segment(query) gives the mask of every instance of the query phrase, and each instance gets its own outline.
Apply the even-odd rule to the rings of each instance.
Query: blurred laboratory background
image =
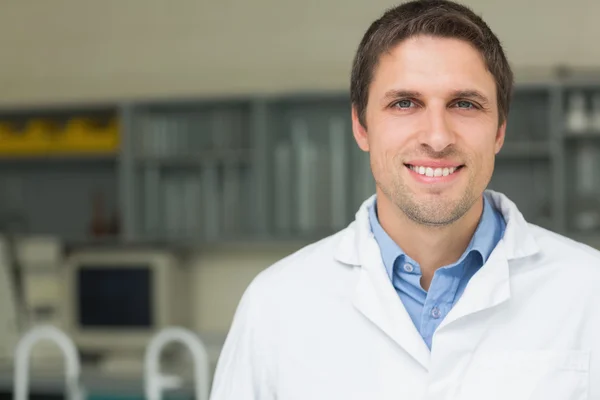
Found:
[[[354,144],[350,127],[349,74],[353,54],[367,26],[396,1],[382,0],[365,1],[185,0],[175,2],[138,0],[90,2],[59,0],[3,2],[0,12],[0,314],[0,398],[35,398],[158,399],[163,393],[180,399],[205,398],[219,352],[243,291],[256,274],[297,249],[347,226],[361,202],[375,192],[367,158]],[[585,0],[504,0],[467,0],[499,36],[517,75],[505,146],[499,155],[490,187],[511,196],[529,221],[600,248],[600,23],[600,2]]]

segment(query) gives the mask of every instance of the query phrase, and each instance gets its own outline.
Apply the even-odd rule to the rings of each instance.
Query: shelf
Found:
[[[579,141],[583,140],[588,141],[600,141],[600,132],[598,131],[587,131],[574,133],[572,132],[566,131],[564,136],[565,140],[572,141]]]
[[[27,205],[27,216],[35,227],[62,236],[85,234],[78,221],[89,216],[88,195],[98,185],[109,194],[110,203],[118,204],[122,215],[123,238],[145,239],[132,242],[116,238],[67,240],[69,247],[161,246],[204,250],[242,247],[257,248],[259,244],[296,247],[311,243],[334,233],[322,224],[315,224],[316,232],[279,232],[276,228],[276,195],[280,182],[272,171],[278,165],[285,165],[288,177],[298,178],[296,159],[276,165],[273,153],[277,140],[290,137],[293,126],[306,126],[306,133],[328,152],[319,162],[318,170],[324,172],[315,187],[322,191],[338,176],[332,173],[330,160],[332,117],[348,122],[349,95],[344,91],[242,96],[136,99],[120,104],[66,104],[50,107],[0,108],[0,116],[19,123],[33,117],[47,117],[61,121],[80,115],[119,117],[122,135],[118,154],[58,154],[54,155],[0,156],[0,167],[13,187],[18,188],[16,183],[25,182],[27,194],[39,185],[44,191]],[[506,142],[496,158],[495,184],[518,198],[520,208],[532,215],[538,214],[534,201],[545,201],[553,216],[532,221],[538,225],[564,230],[571,225],[568,195],[577,155],[573,150],[580,147],[600,150],[600,132],[569,133],[565,124],[565,97],[572,88],[600,87],[600,80],[577,82],[546,78],[517,82]],[[355,179],[346,171],[343,188],[348,197],[348,206],[361,203],[365,192],[371,194],[374,187],[365,158],[346,137],[344,147],[348,152],[340,155],[341,162],[366,178]],[[167,239],[169,232],[178,230],[161,225],[163,221],[198,221],[200,228],[182,228],[190,237],[182,235]],[[231,199],[236,215],[223,217],[222,206],[213,214],[208,205],[221,197]],[[528,191],[538,182],[536,196],[528,196]],[[284,200],[293,209],[300,200]],[[204,229],[207,220],[220,229]],[[226,217],[240,223],[228,225],[223,222]],[[64,198],[73,201],[55,212],[57,205],[66,204]],[[51,179],[61,185],[57,195]],[[165,206],[167,194],[173,207]],[[597,240],[586,236],[583,243]],[[319,208],[319,215],[326,214],[324,209]],[[152,234],[161,240],[151,240]],[[349,134],[349,125],[343,128]],[[600,231],[597,242],[600,248]]]
[[[48,154],[46,155],[0,155],[0,163],[20,164],[55,163],[60,164],[67,163],[71,164],[88,163],[111,163],[116,161],[119,155],[115,154]]]
[[[550,147],[548,143],[540,142],[505,142],[501,150],[497,156],[500,159],[549,159],[551,155]]]
[[[210,163],[231,164],[248,164],[252,158],[252,149],[236,149],[234,150],[220,150],[199,152],[193,155],[183,155],[177,156],[173,155],[165,156],[149,156],[145,155],[136,157],[136,161],[142,165],[146,166],[165,167],[196,167],[205,165]]]
[[[173,242],[154,240],[141,240],[129,241],[117,236],[108,236],[97,238],[90,237],[74,238],[63,238],[64,244],[64,250],[66,254],[83,249],[88,250],[109,250],[152,249],[156,250],[165,249],[180,252],[191,247],[186,243]]]
[[[194,239],[190,238],[170,239],[149,239],[125,240],[117,237],[97,238],[64,239],[64,250],[66,255],[81,250],[115,250],[148,249],[173,251],[178,254],[185,255],[197,250],[206,251],[256,251],[288,249],[291,251],[299,249],[334,233],[330,232],[322,235],[285,235],[281,236],[256,234],[250,233],[213,239]]]

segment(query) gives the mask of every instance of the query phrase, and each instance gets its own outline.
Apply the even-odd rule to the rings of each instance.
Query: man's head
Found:
[[[489,183],[492,175],[495,155],[502,147],[513,82],[513,75],[499,41],[481,18],[464,6],[444,0],[423,0],[409,2],[388,11],[369,28],[359,46],[352,69],[351,92],[354,136],[362,150],[370,152],[372,170],[380,192],[413,221],[427,225],[446,225],[455,221],[471,209]]]

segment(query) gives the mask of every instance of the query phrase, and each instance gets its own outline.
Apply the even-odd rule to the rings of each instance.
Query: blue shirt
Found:
[[[376,203],[369,209],[369,216],[371,228],[380,248],[383,263],[396,291],[427,346],[431,349],[433,335],[438,326],[456,303],[464,291],[470,278],[481,268],[503,235],[506,225],[501,213],[495,209],[484,195],[484,207],[480,221],[471,241],[466,250],[457,262],[440,268],[435,272],[428,292],[421,287],[420,281],[422,274],[419,264],[405,254],[399,246],[393,241],[380,224],[377,216]]]

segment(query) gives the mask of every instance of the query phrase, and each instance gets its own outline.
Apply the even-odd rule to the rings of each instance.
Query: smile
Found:
[[[416,173],[420,175],[431,177],[437,177],[448,176],[453,174],[463,166],[456,167],[452,167],[436,168],[422,166],[410,165],[407,164],[407,167]]]

